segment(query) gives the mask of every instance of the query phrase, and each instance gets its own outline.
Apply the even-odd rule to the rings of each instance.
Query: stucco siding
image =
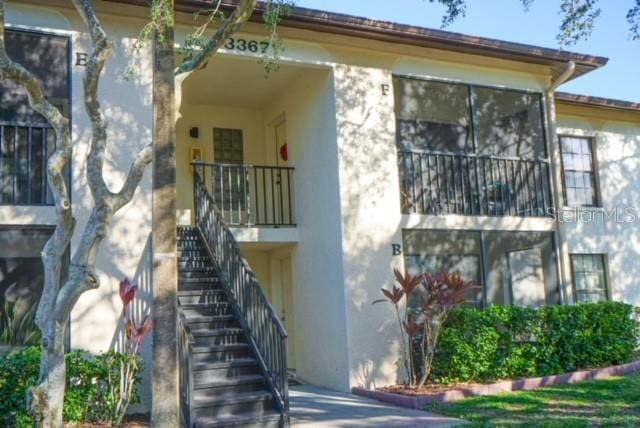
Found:
[[[567,233],[567,242],[569,253],[590,253],[607,255],[609,272],[609,286],[612,298],[640,306],[640,287],[637,279],[640,273],[640,197],[640,125],[636,123],[614,122],[587,117],[561,116],[558,119],[558,134],[593,137],[596,159],[596,163],[602,207],[581,210],[578,214],[565,209],[566,220],[564,226]]]

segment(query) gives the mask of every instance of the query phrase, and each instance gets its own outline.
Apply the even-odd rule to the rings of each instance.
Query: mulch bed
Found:
[[[422,408],[426,405],[433,402],[452,402],[472,396],[485,395],[493,395],[505,392],[524,390],[531,390],[552,385],[568,384],[593,379],[603,379],[613,376],[620,376],[640,371],[640,359],[631,363],[591,370],[586,370],[548,376],[499,381],[491,384],[477,384],[437,385],[429,385],[419,389],[413,389],[403,385],[390,386],[372,390],[357,387],[351,388],[354,394],[371,398],[403,407],[414,408]]]
[[[126,416],[124,421],[122,427],[129,428],[150,428],[150,420],[149,415],[134,414]],[[112,426],[105,423],[94,423],[92,424],[71,424],[65,425],[65,428],[111,428]]]

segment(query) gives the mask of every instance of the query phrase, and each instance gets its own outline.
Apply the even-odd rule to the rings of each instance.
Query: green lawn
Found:
[[[640,427],[640,375],[612,378],[607,380],[591,381],[568,385],[548,387],[536,390],[502,394],[494,396],[474,397],[454,403],[431,405],[427,410],[450,416],[458,417],[470,421],[473,427]]]

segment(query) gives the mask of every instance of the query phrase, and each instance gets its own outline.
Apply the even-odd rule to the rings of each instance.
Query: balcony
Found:
[[[0,205],[53,205],[54,201],[47,182],[47,160],[54,152],[56,147],[55,134],[50,126],[43,124],[31,124],[0,121]],[[69,167],[64,172],[69,186]]]
[[[214,163],[196,163],[192,166],[198,169],[214,199],[216,207],[220,210],[227,225],[233,227],[270,227],[275,228],[296,226],[293,203],[294,167],[288,167]]]
[[[549,209],[552,205],[549,183],[549,164],[547,160],[533,160],[472,154],[459,154],[431,151],[407,151],[400,150],[398,154],[401,194],[402,214],[411,214],[440,215],[445,214],[487,216],[546,217],[550,214]]]

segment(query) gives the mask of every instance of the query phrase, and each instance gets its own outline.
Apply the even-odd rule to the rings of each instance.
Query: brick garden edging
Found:
[[[356,387],[351,389],[354,394],[403,407],[418,409],[422,409],[428,404],[434,402],[451,402],[472,396],[494,395],[498,393],[525,390],[530,390],[553,385],[569,384],[587,380],[605,379],[614,376],[618,376],[640,371],[640,360],[631,363],[592,370],[571,372],[563,374],[540,377],[501,381],[491,384],[477,384],[428,395],[416,395],[412,396]]]

